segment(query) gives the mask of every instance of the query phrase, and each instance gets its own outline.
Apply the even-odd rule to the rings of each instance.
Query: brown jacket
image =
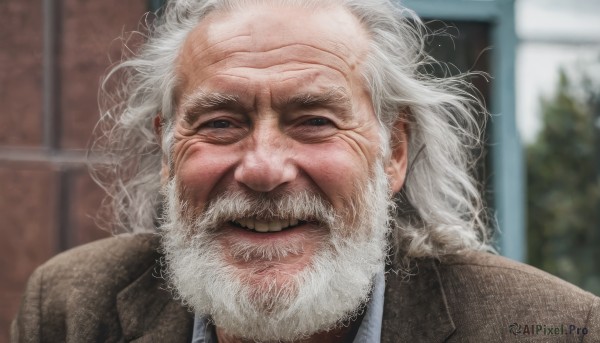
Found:
[[[415,261],[414,275],[407,279],[391,272],[387,274],[382,338],[384,342],[600,342],[600,298],[537,269],[489,254],[472,252],[445,257],[441,260],[422,259]],[[36,270],[29,280],[20,310],[12,328],[13,342],[191,342],[193,316],[178,300],[174,300],[160,277],[158,262],[162,256],[156,251],[160,240],[152,234],[110,238],[77,248],[57,256]]]

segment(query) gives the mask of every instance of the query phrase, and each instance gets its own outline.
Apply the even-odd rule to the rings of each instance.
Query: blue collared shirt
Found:
[[[375,343],[380,341],[383,313],[385,285],[385,281],[384,272],[382,271],[374,277],[372,294],[367,304],[366,311],[355,337],[352,343]],[[194,322],[192,343],[217,343],[217,340],[214,328],[206,316],[202,316],[196,315]]]

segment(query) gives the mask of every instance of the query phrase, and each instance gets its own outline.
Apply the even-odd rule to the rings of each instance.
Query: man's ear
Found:
[[[162,139],[161,141],[163,126],[162,114],[160,113],[158,113],[154,118],[153,123],[155,134],[156,134],[159,145],[162,144]]]
[[[156,137],[158,143],[161,148],[161,153],[162,157],[161,161],[161,173],[160,171],[161,184],[164,185],[168,182],[170,174],[168,165],[167,161],[167,157],[164,153],[162,145],[163,127],[163,121],[161,112],[154,117],[153,124]]]
[[[395,194],[399,192],[404,184],[406,175],[408,160],[408,124],[406,120],[406,115],[401,115],[396,124],[392,127],[391,138],[391,148],[392,150],[390,158],[386,166],[386,172],[392,193]]]

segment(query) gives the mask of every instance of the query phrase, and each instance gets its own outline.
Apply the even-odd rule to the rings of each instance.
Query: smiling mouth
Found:
[[[229,222],[233,225],[245,229],[249,231],[261,233],[273,232],[277,232],[297,227],[306,223],[306,220],[292,219],[279,219],[261,220],[253,218],[239,218]]]

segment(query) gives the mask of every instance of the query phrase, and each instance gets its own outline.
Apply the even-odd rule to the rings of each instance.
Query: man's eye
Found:
[[[214,120],[216,121],[212,121],[206,124],[207,127],[212,128],[220,129],[229,128],[231,127],[231,122],[227,120]]]
[[[308,120],[305,122],[307,125],[314,126],[323,126],[328,125],[332,122],[331,121],[325,118],[320,118],[312,118]]]

